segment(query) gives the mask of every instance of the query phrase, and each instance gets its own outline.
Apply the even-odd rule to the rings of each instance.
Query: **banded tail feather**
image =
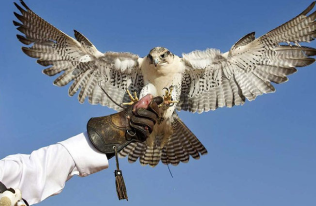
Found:
[[[139,159],[141,165],[149,165],[154,168],[160,161],[164,164],[171,164],[175,166],[181,162],[185,163],[189,162],[190,156],[194,159],[199,159],[201,155],[207,154],[207,150],[194,134],[190,130],[181,120],[176,114],[174,114],[172,123],[173,133],[163,148],[157,147],[153,147],[149,146],[144,143],[131,143],[126,147],[119,153],[120,157],[124,157],[128,156],[128,162],[133,163]]]

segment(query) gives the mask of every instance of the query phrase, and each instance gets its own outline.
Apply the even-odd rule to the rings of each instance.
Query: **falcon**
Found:
[[[247,98],[250,102],[260,95],[274,92],[275,88],[271,83],[279,84],[288,81],[287,75],[297,72],[296,67],[303,67],[311,64],[315,61],[316,49],[300,45],[301,42],[310,42],[316,38],[316,12],[311,12],[315,5],[315,1],[300,14],[291,20],[256,39],[254,32],[246,35],[234,44],[228,52],[222,53],[216,49],[207,49],[203,51],[193,51],[180,57],[163,47],[154,47],[145,58],[129,53],[107,52],[102,54],[84,35],[74,30],[74,39],[53,26],[33,12],[22,0],[21,5],[15,4],[21,14],[13,13],[20,22],[14,21],[14,24],[23,35],[16,35],[23,44],[31,46],[22,48],[23,52],[29,56],[37,59],[37,63],[48,68],[43,69],[43,73],[49,76],[53,76],[62,73],[53,83],[58,86],[64,86],[71,82],[68,95],[72,96],[79,91],[78,99],[81,104],[88,98],[90,104],[100,104],[119,111],[123,109],[119,105],[130,100],[130,96],[126,91],[139,95],[134,98],[142,97],[149,93],[155,96],[164,96],[165,102],[161,109],[162,118],[156,126],[149,138],[143,143],[131,143],[120,152],[121,157],[128,156],[129,162],[135,162],[138,158],[142,165],[156,166],[160,161],[164,164],[177,165],[181,162],[188,162],[190,157],[197,159],[208,152],[204,146],[186,126],[177,115],[176,110],[202,113],[222,107],[232,107],[236,105],[243,105]]]

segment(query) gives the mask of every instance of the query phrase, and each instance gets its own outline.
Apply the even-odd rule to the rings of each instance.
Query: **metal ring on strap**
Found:
[[[129,135],[133,137],[136,136],[136,132],[128,130],[125,131],[129,134]],[[134,133],[131,133],[132,132]]]

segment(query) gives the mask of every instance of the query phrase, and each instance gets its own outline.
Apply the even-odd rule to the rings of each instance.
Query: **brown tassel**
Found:
[[[117,148],[114,146],[116,162],[117,170],[115,170],[115,175],[116,187],[117,193],[119,200],[124,199],[126,199],[128,201],[127,191],[126,188],[123,176],[122,177],[122,172],[119,168],[119,164],[117,152]]]

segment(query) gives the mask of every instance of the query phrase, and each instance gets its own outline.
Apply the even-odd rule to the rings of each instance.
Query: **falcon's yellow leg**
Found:
[[[123,105],[132,105],[140,100],[138,98],[137,95],[137,94],[138,93],[134,92],[134,98],[128,89],[126,91],[128,94],[131,100],[131,101],[127,103],[123,103]]]

